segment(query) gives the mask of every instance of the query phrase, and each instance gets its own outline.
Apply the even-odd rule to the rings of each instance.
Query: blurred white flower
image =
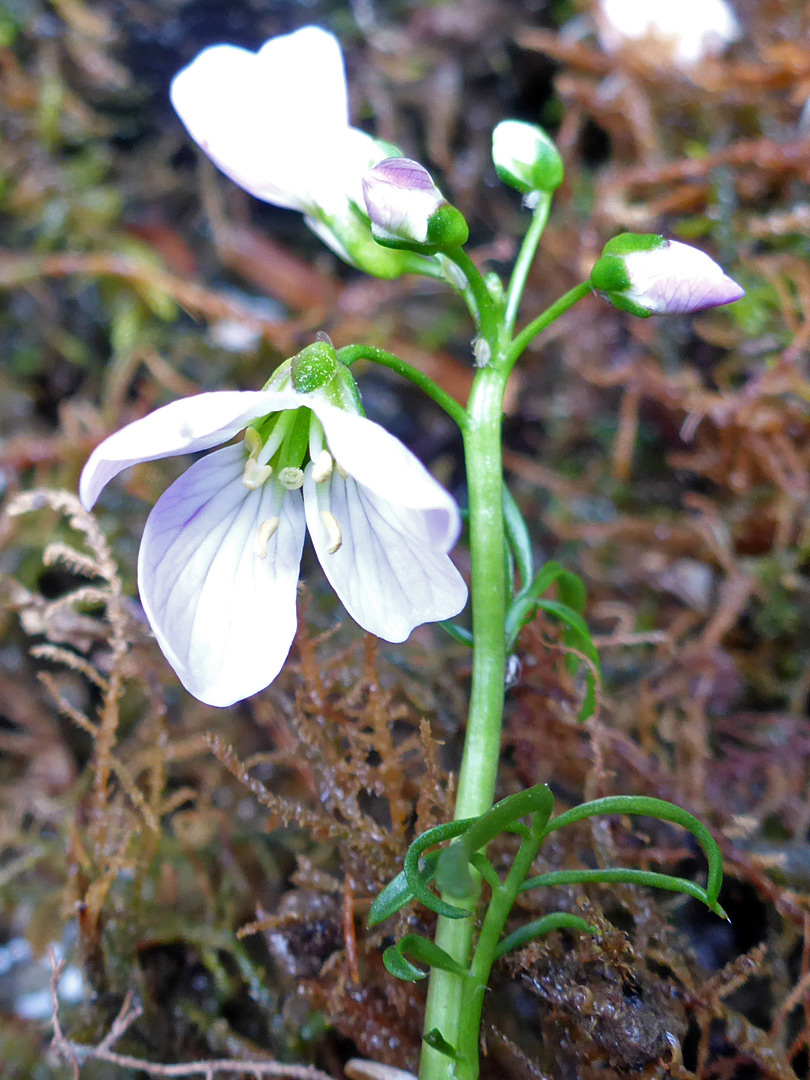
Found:
[[[698,63],[706,57],[720,54],[727,45],[740,37],[740,27],[732,9],[725,0],[597,0],[597,27],[603,47],[609,51],[616,51],[630,43],[648,40],[660,45],[676,65],[687,67]]]
[[[416,625],[457,615],[466,602],[466,586],[447,555],[457,538],[461,522],[456,504],[411,452],[379,425],[329,402],[322,392],[299,392],[287,380],[287,389],[209,392],[169,404],[109,436],[94,450],[81,475],[80,494],[84,507],[91,508],[107,482],[132,464],[203,450],[225,443],[246,427],[245,441],[221,448],[196,462],[162,495],[148,517],[139,553],[138,578],[141,600],[160,647],[187,690],[206,704],[225,707],[266,687],[283,666],[296,630],[296,593],[304,538],[307,528],[324,571],[351,616],[366,630],[390,641],[403,641]]]

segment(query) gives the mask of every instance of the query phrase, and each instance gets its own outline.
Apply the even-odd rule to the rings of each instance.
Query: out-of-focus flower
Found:
[[[552,140],[539,126],[516,120],[507,120],[499,123],[493,131],[492,144],[492,157],[498,175],[503,182],[523,193],[527,204],[536,205],[542,193],[551,194],[563,182],[564,168],[560,154]]]
[[[374,237],[378,242],[395,247],[404,246],[424,251],[445,250],[463,245],[470,235],[467,224],[460,212],[446,201],[424,167],[413,160],[401,157],[386,158],[363,176],[364,197]]]
[[[281,367],[263,391],[206,393],[171,403],[111,435],[96,448],[81,473],[81,502],[89,510],[108,481],[132,464],[214,448],[246,428],[244,440],[215,451],[193,464],[160,498],[147,519],[139,554],[138,577],[141,600],[159,645],[187,690],[208,705],[227,706],[264,688],[276,677],[287,655],[296,629],[296,592],[305,531],[309,532],[324,572],[350,614],[364,629],[390,641],[403,641],[415,626],[457,615],[466,602],[466,586],[447,555],[457,538],[460,525],[457,505],[417,459],[393,435],[361,415],[353,379],[329,346],[319,343]]]
[[[660,46],[664,56],[668,56],[675,65],[687,67],[698,63],[706,57],[717,55],[740,36],[740,29],[733,10],[725,0],[597,0],[597,26],[603,46],[609,51],[615,51],[631,43],[649,41]]]
[[[335,36],[318,27],[310,26],[270,39],[256,53],[227,43],[207,48],[173,78],[171,89],[171,102],[192,137],[222,171],[251,194],[275,205],[300,211],[316,234],[345,260],[379,277],[393,277],[410,268],[409,254],[390,251],[374,243],[364,210],[362,176],[396,149],[349,125],[347,88],[341,48]]]
[[[653,234],[642,235],[626,233],[609,240],[591,273],[590,282],[594,289],[619,308],[644,317],[656,314],[688,313],[726,304],[740,299],[744,294],[743,288],[727,275],[715,261],[697,248]]]

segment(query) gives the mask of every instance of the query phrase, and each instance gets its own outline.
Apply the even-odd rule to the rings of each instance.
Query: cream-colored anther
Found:
[[[342,546],[342,536],[340,528],[336,518],[329,510],[324,509],[320,511],[320,518],[327,532],[329,543],[327,549],[328,554],[334,554]]]
[[[245,463],[242,480],[243,485],[250,490],[254,490],[260,487],[269,479],[273,472],[271,465],[259,465],[254,457],[250,456]]]
[[[260,524],[254,542],[254,551],[257,556],[261,558],[267,558],[267,546],[270,540],[277,530],[280,523],[280,517],[270,517]]]
[[[313,462],[312,476],[316,483],[320,483],[324,482],[330,478],[334,467],[334,460],[327,449],[323,449]]]
[[[255,459],[262,447],[262,442],[261,437],[255,428],[250,427],[246,429],[244,438],[246,447],[248,451],[249,456]]]
[[[278,481],[286,490],[296,490],[302,488],[304,481],[304,472],[300,468],[294,467],[285,467],[280,470],[278,474]]]
[[[348,472],[335,460],[335,467],[340,477],[345,480],[349,477]]]

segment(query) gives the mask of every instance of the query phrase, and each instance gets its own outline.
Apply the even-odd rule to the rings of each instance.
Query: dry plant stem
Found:
[[[329,1075],[313,1067],[288,1064],[272,1061],[228,1059],[201,1060],[187,1063],[156,1063],[114,1051],[112,1047],[142,1014],[143,1010],[132,1002],[131,996],[127,995],[108,1033],[100,1043],[91,1045],[70,1041],[65,1034],[59,1018],[58,985],[64,966],[64,961],[56,963],[52,954],[51,994],[53,1005],[52,1023],[53,1029],[51,1052],[72,1066],[74,1080],[79,1080],[81,1064],[86,1061],[101,1061],[156,1077],[188,1077],[201,1076],[208,1080],[212,1080],[217,1075],[250,1075],[254,1077],[286,1077],[292,1080],[334,1080]]]

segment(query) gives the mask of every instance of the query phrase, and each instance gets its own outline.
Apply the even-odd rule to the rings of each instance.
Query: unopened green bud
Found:
[[[324,388],[333,380],[340,366],[334,346],[328,341],[318,340],[302,350],[291,359],[292,384],[295,390],[302,393],[311,393]]]

